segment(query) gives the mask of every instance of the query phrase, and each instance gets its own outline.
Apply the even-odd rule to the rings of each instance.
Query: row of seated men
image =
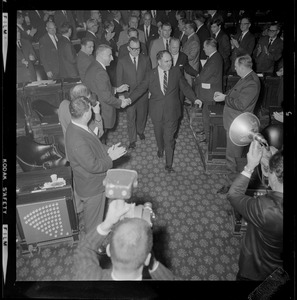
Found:
[[[235,74],[234,63],[236,56],[243,53],[247,53],[253,57],[256,72],[267,73],[276,72],[282,57],[283,45],[281,28],[279,23],[268,24],[261,33],[252,33],[252,19],[247,15],[238,15],[238,26],[232,30],[233,34],[223,26],[226,13],[213,10],[203,11],[193,11],[191,19],[187,19],[188,14],[185,10],[175,11],[147,11],[130,11],[130,16],[125,16],[122,11],[115,10],[111,11],[75,11],[36,11],[18,12],[17,19],[17,54],[18,82],[28,82],[37,80],[34,64],[40,63],[49,79],[83,77],[85,72],[81,70],[81,57],[90,56],[90,46],[85,43],[89,40],[93,41],[92,56],[100,43],[112,46],[114,60],[109,69],[113,83],[117,59],[127,52],[126,44],[130,38],[136,34],[142,44],[141,53],[149,55],[153,69],[157,64],[155,56],[158,51],[165,49],[171,37],[177,37],[180,41],[180,50],[186,54],[191,67],[198,73],[207,57],[203,49],[203,42],[210,37],[214,37],[217,41],[217,49],[223,59],[223,74]],[[77,39],[79,34],[81,38],[80,51],[74,47],[71,41]],[[39,53],[35,52],[31,42],[38,42]],[[187,81],[192,84],[193,76],[186,73]],[[78,31],[77,27],[78,23],[82,26],[83,31]],[[78,22],[79,15],[82,22]],[[159,42],[152,42],[157,39]],[[133,32],[133,28],[138,30]],[[163,37],[163,43],[160,41]]]

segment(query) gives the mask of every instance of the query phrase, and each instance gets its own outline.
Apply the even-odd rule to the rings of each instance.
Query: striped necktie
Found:
[[[163,86],[163,91],[165,95],[166,93],[168,84],[167,71],[164,71]]]

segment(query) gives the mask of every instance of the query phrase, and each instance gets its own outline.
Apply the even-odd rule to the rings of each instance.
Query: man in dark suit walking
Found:
[[[236,117],[245,112],[253,112],[258,99],[260,91],[260,81],[257,75],[252,68],[252,58],[248,55],[238,56],[235,62],[235,69],[237,73],[241,78],[230,91],[226,94],[216,91],[214,94],[214,100],[217,102],[225,101],[225,104],[223,114],[223,122],[227,137],[226,156],[226,166],[231,174],[229,175],[230,181],[233,181],[235,175],[242,170],[238,170],[238,158],[241,158],[243,151],[243,147],[237,146],[230,140],[229,131],[231,124]]]
[[[148,56],[144,56],[144,55],[140,53],[140,43],[138,39],[132,37],[129,41],[128,46],[129,54],[124,56],[118,60],[117,69],[117,86],[121,86],[122,84],[126,84],[130,86],[129,92],[125,92],[125,96],[127,99],[134,90],[145,78],[147,74],[151,68],[151,64]],[[138,134],[141,140],[145,139],[144,131],[146,125],[148,109],[148,92],[147,92],[139,98],[139,99],[129,106],[127,108],[127,122],[129,141],[130,143],[128,148],[133,149],[136,147],[137,135]]]
[[[149,114],[154,127],[154,131],[158,149],[157,155],[159,158],[163,157],[164,149],[165,151],[166,161],[165,170],[170,173],[175,171],[172,167],[173,161],[173,156],[175,145],[175,141],[174,136],[178,126],[178,121],[181,115],[181,105],[179,95],[179,90],[182,89],[187,98],[201,106],[202,102],[196,98],[192,89],[183,76],[178,68],[172,68],[172,55],[166,50],[162,50],[158,52],[157,57],[158,66],[150,71],[145,80],[131,93],[130,98],[132,102],[137,100],[140,96],[149,90],[151,94],[149,102]]]
[[[106,144],[107,135],[107,131],[113,128],[115,124],[116,120],[116,109],[126,107],[130,102],[126,99],[122,100],[115,97],[115,93],[120,93],[128,90],[129,86],[125,84],[117,88],[112,87],[108,74],[106,70],[106,66],[109,66],[111,61],[113,60],[112,51],[111,47],[107,45],[103,44],[97,48],[96,53],[96,59],[89,67],[86,72],[85,79],[85,84],[92,92],[96,94],[101,105],[101,115],[102,115],[104,131],[103,140]]]
[[[197,98],[203,102],[203,107],[202,114],[203,120],[204,132],[200,132],[200,134],[205,133],[206,141],[210,140],[209,139],[209,111],[208,106],[215,103],[213,99],[215,91],[222,92],[223,72],[223,62],[222,58],[220,54],[217,50],[217,42],[214,38],[210,38],[204,41],[203,48],[206,55],[208,57],[199,74],[196,79],[195,86],[195,91]]]

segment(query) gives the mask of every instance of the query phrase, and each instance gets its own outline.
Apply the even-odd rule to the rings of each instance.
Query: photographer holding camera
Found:
[[[263,281],[276,269],[283,266],[283,260],[282,256],[283,248],[283,152],[271,146],[269,151],[264,148],[258,141],[254,140],[251,144],[247,156],[247,164],[244,169],[233,182],[229,190],[227,197],[231,204],[242,216],[248,223],[246,233],[242,242],[242,246],[239,259],[239,270],[237,276],[237,280],[254,280]],[[256,197],[252,197],[245,194],[248,187],[251,176],[254,170],[260,162],[264,175],[268,177],[268,181],[271,188],[266,194]]]
[[[113,200],[109,205],[107,214],[105,220],[94,229],[86,235],[85,239],[81,241],[75,253],[75,264],[77,268],[76,280],[142,280],[142,274],[144,266],[149,266],[149,272],[153,280],[170,280],[177,279],[172,272],[159,262],[155,260],[151,253],[153,242],[153,238],[151,226],[146,220],[139,218],[133,218],[125,217],[131,208],[132,204],[128,204],[123,200]],[[98,259],[98,250],[103,243],[106,237],[111,231],[110,243],[106,248],[106,253],[111,259],[112,265],[112,269],[102,269]]]

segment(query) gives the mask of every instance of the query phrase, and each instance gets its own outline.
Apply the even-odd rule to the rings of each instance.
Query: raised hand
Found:
[[[127,153],[127,151],[125,147],[119,145],[121,144],[119,143],[115,145],[113,145],[113,146],[109,148],[107,152],[110,157],[113,161],[121,157],[122,156]]]

